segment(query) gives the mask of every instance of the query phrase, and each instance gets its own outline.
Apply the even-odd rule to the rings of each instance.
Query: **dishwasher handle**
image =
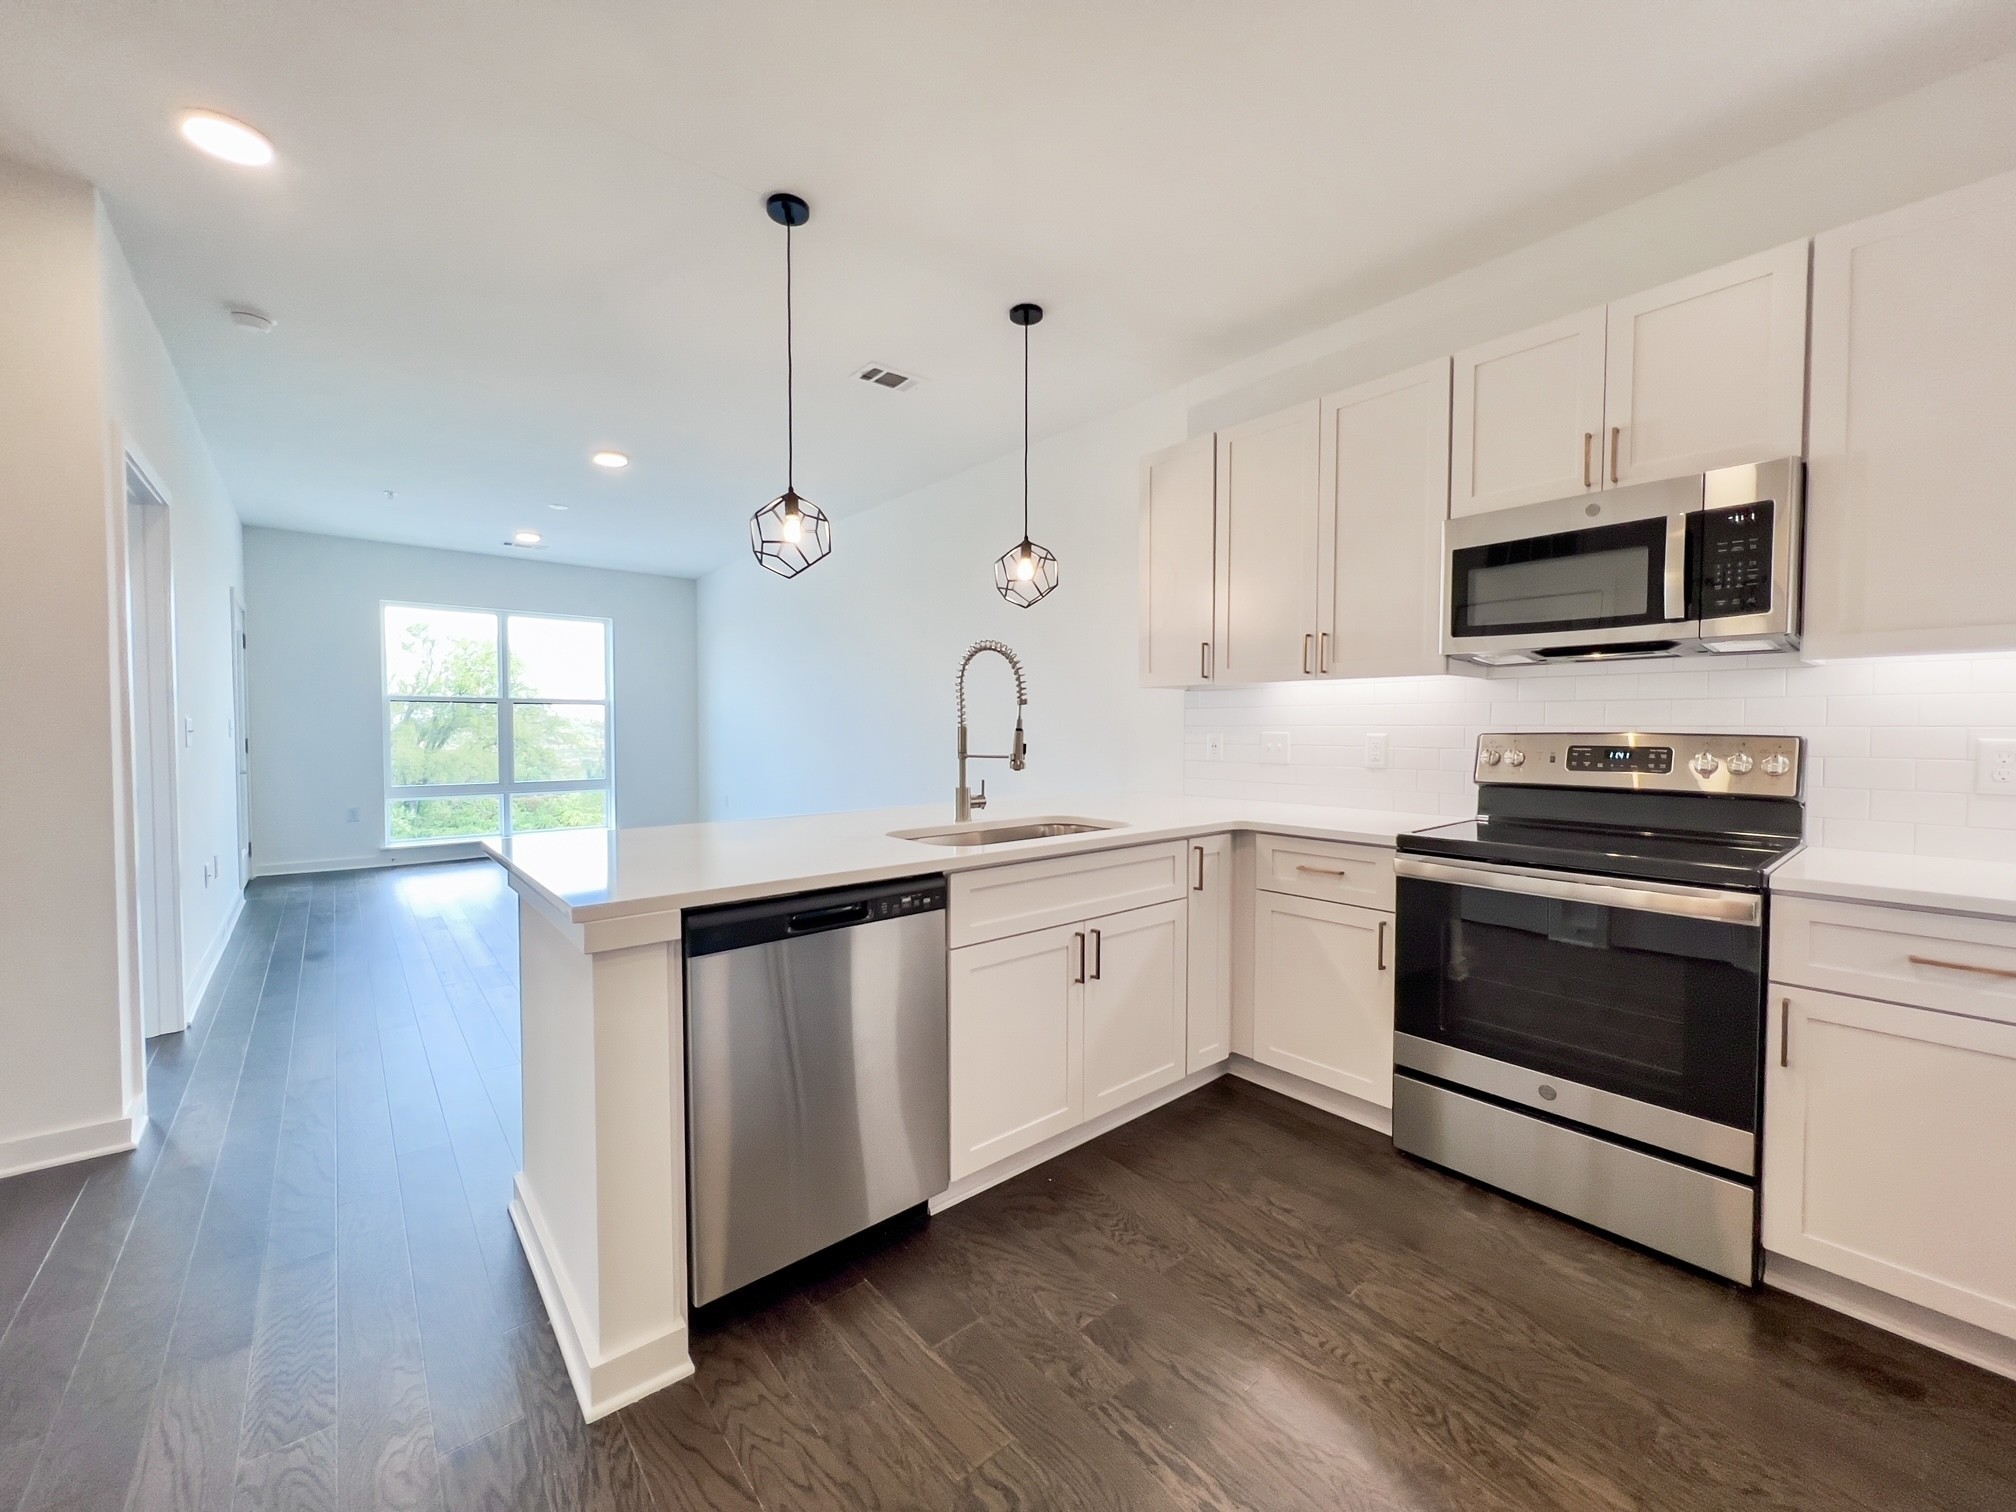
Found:
[[[867,922],[871,915],[866,902],[854,902],[798,912],[789,916],[786,927],[788,932],[793,935],[849,926]]]
[[[948,888],[944,874],[931,874],[689,910],[683,913],[684,954],[688,960],[732,950],[815,937],[822,934],[930,914],[945,915]]]

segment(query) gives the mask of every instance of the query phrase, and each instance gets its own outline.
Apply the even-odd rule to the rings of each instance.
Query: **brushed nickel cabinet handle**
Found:
[[[1329,632],[1320,632],[1318,638],[1318,673],[1327,673],[1329,669],[1329,648],[1330,636]]]
[[[1311,675],[1313,671],[1314,642],[1315,638],[1313,634],[1305,634],[1304,639],[1302,670],[1305,675]]]
[[[1620,482],[1619,463],[1619,452],[1622,426],[1612,426],[1610,432],[1610,482],[1614,484]]]
[[[1906,958],[1911,964],[1970,973],[2005,980],[2016,980],[2016,971],[1977,964],[1953,961],[1912,954]]]
[[[1296,867],[1297,872],[1302,874],[1329,877],[1342,879],[1348,877],[1349,872],[1341,869],[1322,868],[1299,863]]]
[[[1779,1052],[1779,1063],[1782,1068],[1789,1068],[1789,1032],[1791,1005],[1789,997],[1781,999],[1781,1027]]]
[[[1100,930],[1095,928],[1089,932],[1091,945],[1091,967],[1089,975],[1091,980],[1100,980],[1103,967],[1103,944]]]
[[[1383,919],[1378,922],[1377,929],[1377,958],[1376,969],[1382,973],[1387,969],[1386,948],[1386,934],[1389,923]]]
[[[1073,939],[1077,960],[1074,982],[1081,984],[1086,981],[1086,969],[1087,961],[1085,932],[1074,932]]]
[[[1592,461],[1595,436],[1594,432],[1585,432],[1583,437],[1582,464],[1583,485],[1585,489],[1594,487],[1595,481],[1592,475]]]
[[[1211,680],[1211,646],[1209,641],[1202,641],[1200,645],[1200,680]]]
[[[1205,887],[1205,849],[1201,846],[1193,847],[1195,862],[1195,873],[1194,890],[1201,892]]]

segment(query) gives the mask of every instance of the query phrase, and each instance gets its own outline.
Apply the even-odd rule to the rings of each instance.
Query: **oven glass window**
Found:
[[[1755,1129],[1761,1025],[1762,930],[1753,927],[1402,878],[1395,1022],[1400,1032],[1745,1130]]]
[[[1455,635],[1523,634],[1631,626],[1662,622],[1666,520],[1652,519],[1461,549],[1452,554],[1452,628]]]

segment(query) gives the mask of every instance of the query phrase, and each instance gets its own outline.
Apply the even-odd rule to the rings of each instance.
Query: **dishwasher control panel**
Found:
[[[685,911],[684,924],[685,955],[690,959],[729,950],[943,911],[947,902],[946,878],[938,874],[791,895]]]

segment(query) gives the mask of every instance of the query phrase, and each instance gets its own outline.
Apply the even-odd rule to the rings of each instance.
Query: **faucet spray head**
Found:
[[[1011,770],[1018,771],[1024,770],[1026,766],[1027,745],[1024,733],[1022,718],[1018,708],[1018,717],[1014,732],[1010,761]]]

